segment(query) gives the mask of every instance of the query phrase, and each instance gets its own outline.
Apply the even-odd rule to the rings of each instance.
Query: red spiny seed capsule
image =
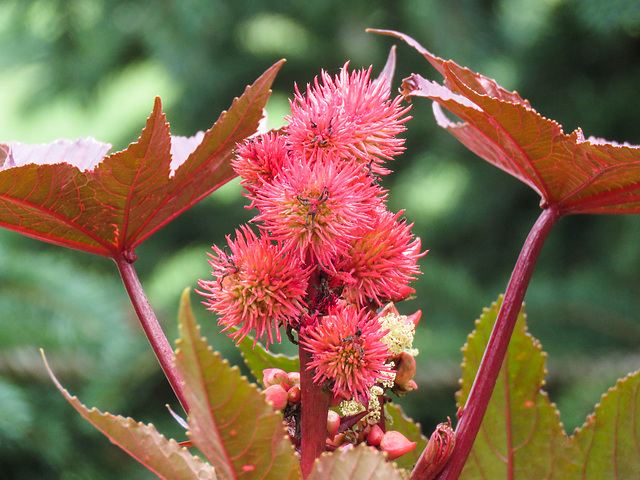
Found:
[[[279,385],[273,385],[263,390],[267,400],[272,404],[274,410],[282,410],[286,407],[288,399],[288,395],[286,391]]]
[[[370,77],[371,69],[349,72],[347,63],[335,78],[323,71],[320,78],[316,78],[312,85],[307,85],[306,92],[301,92],[296,85],[294,98],[291,104],[291,115],[284,118],[289,122],[288,128],[289,138],[294,155],[309,160],[316,161],[324,159],[339,161],[346,159],[356,159],[365,164],[369,164],[373,173],[390,173],[381,164],[387,159],[402,153],[404,140],[395,136],[405,130],[403,123],[410,118],[405,115],[409,108],[405,108],[400,104],[402,97],[390,98],[390,90],[384,82],[371,81]]]
[[[205,304],[208,310],[216,312],[219,316],[218,323],[224,327],[223,331],[236,328],[230,336],[239,343],[252,331],[254,336],[254,347],[258,340],[265,338],[266,347],[281,340],[280,327],[296,321],[301,310],[306,307],[305,298],[308,286],[309,268],[300,264],[299,260],[287,255],[283,245],[274,244],[271,237],[266,234],[258,236],[246,225],[236,230],[236,240],[227,237],[230,254],[215,245],[209,259],[216,280],[199,280],[198,293],[206,297]]]
[[[307,368],[315,368],[314,382],[318,385],[331,384],[333,397],[368,399],[369,390],[377,381],[387,379],[391,368],[385,363],[390,353],[387,346],[381,339],[389,330],[381,330],[379,323],[371,321],[368,310],[349,305],[339,307],[323,318],[323,322],[318,324],[301,336],[300,344],[313,356]]]
[[[388,453],[388,460],[394,460],[401,456],[414,450],[418,442],[411,442],[401,433],[397,431],[387,431],[383,436],[380,442],[380,449]]]
[[[412,225],[401,219],[402,211],[395,214],[387,210],[373,217],[375,223],[371,226],[361,225],[354,235],[355,237],[350,243],[346,253],[335,264],[335,270],[349,273],[342,295],[348,302],[365,306],[371,299],[381,307],[385,300],[399,301],[405,298],[415,290],[407,285],[420,273],[418,259],[427,252],[420,252],[421,241],[411,233]]]

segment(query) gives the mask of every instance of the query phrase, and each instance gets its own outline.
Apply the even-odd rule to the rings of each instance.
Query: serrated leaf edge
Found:
[[[52,381],[68,402],[88,421],[93,424],[96,429],[107,436],[112,443],[119,447],[148,469],[161,478],[166,478],[148,464],[131,453],[128,448],[115,440],[85,416],[96,413],[103,418],[109,418],[114,419],[119,422],[125,422],[126,425],[140,427],[148,431],[150,435],[155,435],[159,441],[164,442],[173,450],[183,455],[190,457],[190,461],[195,462],[197,468],[203,469],[211,473],[211,480],[216,480],[217,478],[214,468],[208,463],[198,456],[192,455],[186,447],[181,447],[175,439],[168,439],[162,434],[156,430],[155,426],[151,423],[147,424],[139,422],[132,418],[119,415],[114,415],[107,412],[103,412],[96,407],[88,408],[80,401],[78,397],[69,393],[61,384],[55,376],[49,365],[43,350],[40,349],[41,354],[47,371]]]

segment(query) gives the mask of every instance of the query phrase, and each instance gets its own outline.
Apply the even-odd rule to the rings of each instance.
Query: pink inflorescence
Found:
[[[230,253],[225,252],[217,247],[213,246],[214,254],[209,254],[209,262],[217,279],[211,281],[199,280],[200,294],[208,298],[205,302],[209,309],[222,315],[220,323],[225,325],[225,330],[236,328],[231,337],[240,341],[251,331],[255,331],[257,338],[261,339],[266,335],[267,346],[274,341],[273,334],[275,328],[275,340],[281,342],[279,326],[295,319],[306,306],[304,298],[306,294],[309,269],[282,250],[282,246],[272,242],[266,234],[258,238],[247,226],[243,226],[236,234],[236,241],[228,240]]]
[[[401,301],[414,291],[408,284],[420,273],[417,262],[422,255],[420,241],[410,233],[411,225],[386,209],[387,192],[379,183],[379,176],[389,173],[384,162],[402,153],[404,140],[397,136],[405,130],[408,107],[401,106],[401,97],[390,98],[390,87],[386,78],[370,79],[371,69],[349,72],[346,65],[335,78],[325,72],[303,91],[296,86],[286,126],[277,131],[254,136],[239,146],[232,166],[241,178],[244,194],[258,212],[253,221],[257,226],[257,234],[246,225],[238,231],[235,240],[228,239],[229,253],[215,245],[209,259],[215,280],[200,280],[200,291],[208,308],[219,315],[219,322],[239,342],[249,333],[269,344],[281,340],[280,327],[285,327],[291,339],[296,333],[302,346],[312,357],[306,368],[313,370],[315,385],[331,391],[335,399],[369,404],[372,388],[378,384],[390,389],[401,357],[389,350],[389,329],[382,327],[375,310],[389,302]]]
[[[356,398],[364,403],[368,402],[369,388],[378,382],[389,378],[387,374],[391,373],[391,368],[386,363],[389,356],[388,346],[381,340],[389,330],[382,330],[379,323],[375,320],[368,309],[360,309],[352,305],[335,307],[322,321],[306,331],[301,337],[301,342],[305,348],[311,352],[313,360],[308,366],[315,369],[314,381],[319,384],[331,388],[334,396],[346,400]]]

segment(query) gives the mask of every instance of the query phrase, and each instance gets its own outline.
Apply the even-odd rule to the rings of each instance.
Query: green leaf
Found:
[[[561,480],[572,478],[584,480],[614,479],[637,479],[640,471],[640,372],[636,372],[619,381],[616,386],[603,396],[600,403],[596,406],[595,413],[589,416],[585,424],[575,434],[559,459],[552,479]]]
[[[386,460],[386,455],[371,447],[362,444],[347,451],[341,450],[331,453],[325,453],[317,460],[311,473],[307,480],[402,480],[401,472]]]
[[[422,452],[427,447],[428,439],[422,434],[420,424],[407,417],[400,406],[395,404],[386,404],[386,412],[391,419],[392,423],[388,424],[388,428],[394,430],[398,431],[404,435],[407,439],[413,442],[417,442],[416,448],[411,452],[400,457],[394,460],[398,467],[405,469],[411,470],[416,463]]]
[[[281,414],[274,411],[257,388],[241,376],[237,367],[231,368],[218,353],[214,353],[200,334],[200,330],[192,314],[188,288],[182,295],[179,314],[180,337],[176,354],[176,365],[184,381],[184,391],[189,407],[190,438],[216,469],[221,479],[297,479],[301,478],[298,459],[285,431]]]
[[[595,411],[572,437],[568,437],[560,424],[557,410],[543,390],[546,356],[541,350],[540,344],[526,331],[526,315],[521,311],[493,394],[479,433],[460,479],[544,478],[564,480],[637,479],[640,469],[640,372],[629,375],[603,396]],[[501,298],[489,308],[485,310],[463,350],[464,354],[462,388],[457,395],[459,407],[465,403],[501,304]]]
[[[269,368],[279,368],[287,372],[298,372],[300,368],[299,357],[292,357],[282,354],[274,354],[268,351],[260,342],[255,342],[254,348],[254,339],[249,336],[245,336],[237,345],[247,366],[256,379],[262,383],[263,375],[263,370]]]
[[[71,405],[87,420],[105,435],[114,443],[162,479],[173,480],[213,480],[217,478],[214,469],[198,457],[191,455],[187,449],[179,446],[177,442],[172,439],[168,440],[156,430],[152,424],[145,425],[132,419],[101,412],[95,408],[89,409],[62,387],[50,369],[45,358],[45,364],[48,372],[56,386]]]
[[[559,422],[558,412],[542,388],[544,381],[546,355],[541,350],[540,344],[526,331],[525,314],[521,311],[490,402],[481,427],[468,460],[461,475],[460,479],[496,479],[511,478],[534,479],[548,478],[554,470],[554,459],[566,437]],[[464,406],[481,360],[502,301],[502,297],[489,309],[485,309],[480,319],[476,321],[476,329],[468,338],[468,342],[463,348],[464,359],[463,366],[462,389],[457,393],[458,406]]]

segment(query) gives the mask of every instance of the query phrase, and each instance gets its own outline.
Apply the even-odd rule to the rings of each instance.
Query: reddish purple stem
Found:
[[[489,402],[507,350],[537,258],[548,235],[554,225],[563,214],[559,206],[551,205],[542,212],[526,239],[511,276],[498,316],[461,417],[456,427],[455,446],[451,459],[436,479],[441,480],[457,480],[466,462],[480,427]],[[412,476],[411,480],[423,480],[417,476]]]
[[[184,410],[188,413],[188,406],[183,393],[182,380],[174,364],[174,352],[163,331],[150,305],[139,280],[132,262],[123,255],[118,255],[114,260],[118,268],[127,292],[146,336],[159,362],[162,369]]]
[[[327,417],[329,405],[329,392],[321,389],[313,381],[313,371],[306,368],[312,356],[300,345],[299,350],[300,366],[301,410],[300,419],[301,441],[301,469],[303,478],[307,478],[312,471],[315,460],[325,451],[327,434]]]

